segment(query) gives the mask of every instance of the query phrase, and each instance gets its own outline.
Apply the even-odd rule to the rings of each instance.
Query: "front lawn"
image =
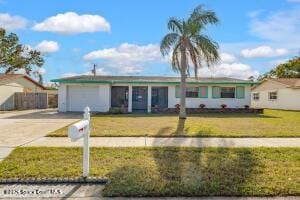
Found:
[[[104,196],[202,196],[223,195],[227,196],[286,195],[300,195],[300,148],[174,148],[169,147],[165,148],[91,148],[91,176],[106,177],[110,179],[104,190]],[[50,148],[27,147],[15,149],[4,161],[0,162],[0,178],[51,177],[77,177],[81,175],[81,160],[82,150],[78,148]]]
[[[278,137],[300,137],[300,112],[294,111],[266,110],[264,114],[207,114],[189,115],[186,121],[179,121],[177,115],[147,114],[133,115],[135,114],[121,115],[99,115],[91,117],[92,125],[92,129],[91,136],[151,136],[158,137],[162,136],[199,137]],[[67,127],[64,127],[47,135],[56,137],[67,136]]]

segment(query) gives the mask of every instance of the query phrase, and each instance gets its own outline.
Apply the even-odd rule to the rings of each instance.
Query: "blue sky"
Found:
[[[176,75],[171,69],[168,58],[162,58],[159,49],[159,43],[164,34],[168,32],[166,24],[170,17],[186,18],[198,4],[215,11],[221,22],[218,26],[210,26],[204,32],[220,44],[221,62],[210,69],[204,68],[200,70],[200,76],[226,76],[240,78],[246,78],[252,75],[256,76],[269,70],[279,63],[299,54],[300,48],[300,0],[267,0],[263,1],[255,0],[210,0],[204,1],[184,0],[157,0],[145,1],[135,0],[119,1],[115,0],[105,1],[96,0],[82,1],[75,1],[67,0],[63,1],[47,0],[42,1],[28,0],[24,4],[17,0],[0,0],[0,26],[18,34],[22,43],[41,51],[45,54],[44,76],[46,82],[59,77],[90,73],[93,64],[97,63],[97,74],[130,75]]]

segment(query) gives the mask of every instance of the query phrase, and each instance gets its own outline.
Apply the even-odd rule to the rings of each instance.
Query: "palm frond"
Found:
[[[167,55],[170,51],[173,46],[177,43],[180,37],[178,33],[167,33],[169,34],[165,35],[160,44],[160,50],[163,56]]]
[[[211,64],[216,64],[219,60],[220,59],[218,51],[219,47],[217,43],[208,37],[204,35],[196,35],[198,36],[193,36],[192,40],[196,45],[198,49],[198,50],[204,57],[208,66],[213,65]]]
[[[183,27],[182,29],[182,21],[181,21],[178,19],[174,17],[170,18],[170,19],[168,23],[168,29],[174,32],[181,33],[182,33],[183,29],[182,31]]]
[[[187,24],[189,32],[189,36],[191,36],[200,34],[200,31],[204,28],[202,24],[198,23],[194,23],[190,22]]]
[[[179,72],[181,68],[180,67],[179,57],[180,53],[179,49],[180,45],[179,41],[175,46],[173,50],[172,57],[172,70],[175,72]]]
[[[189,19],[188,18],[188,23],[195,23],[195,22],[202,26],[203,26],[207,24],[215,24],[219,23],[219,19],[217,17],[215,12],[213,11],[204,9],[204,7],[200,5],[201,6],[197,6],[192,13]]]
[[[200,59],[199,61],[200,54],[197,48],[190,42],[188,44],[188,48],[189,56],[194,67],[194,72],[196,79],[198,76],[198,70],[200,67]]]

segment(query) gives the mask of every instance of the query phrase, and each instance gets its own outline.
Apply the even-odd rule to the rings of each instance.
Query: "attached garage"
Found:
[[[95,86],[96,87],[88,86],[68,86],[67,95],[67,110],[70,111],[83,111],[83,110],[85,106],[89,106],[92,111],[94,110],[94,111],[98,110],[98,109],[100,105],[98,100],[99,98],[99,87]]]
[[[87,86],[81,85],[68,85],[66,88],[67,93],[66,98],[67,105],[66,107],[67,111],[77,111],[82,112],[85,107],[88,106],[90,107],[91,111],[106,112],[108,111],[109,107],[109,100],[108,98],[109,88],[107,85],[99,86],[100,85],[96,86],[91,85]]]

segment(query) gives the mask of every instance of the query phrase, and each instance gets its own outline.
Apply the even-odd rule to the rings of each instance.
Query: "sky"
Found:
[[[220,47],[219,51],[221,59],[218,64],[209,68],[204,66],[200,71],[200,76],[209,77],[218,77],[222,76],[245,79],[251,76],[257,76],[268,71],[277,65],[299,54],[300,50],[300,0],[200,0],[153,0],[149,1],[133,0],[51,0],[28,0],[24,1],[16,0],[0,0],[0,26],[18,35],[21,43],[42,52],[46,61],[40,72],[44,74],[44,80],[47,84],[51,79],[84,74],[90,74],[93,64],[97,64],[97,75],[147,75],[178,76],[171,68],[169,57],[162,57],[159,48],[159,44],[164,35],[168,32],[167,23],[171,16],[181,19],[186,19],[197,5],[204,5],[208,9],[215,11],[221,22],[215,26],[209,26],[202,32],[217,42]]]

